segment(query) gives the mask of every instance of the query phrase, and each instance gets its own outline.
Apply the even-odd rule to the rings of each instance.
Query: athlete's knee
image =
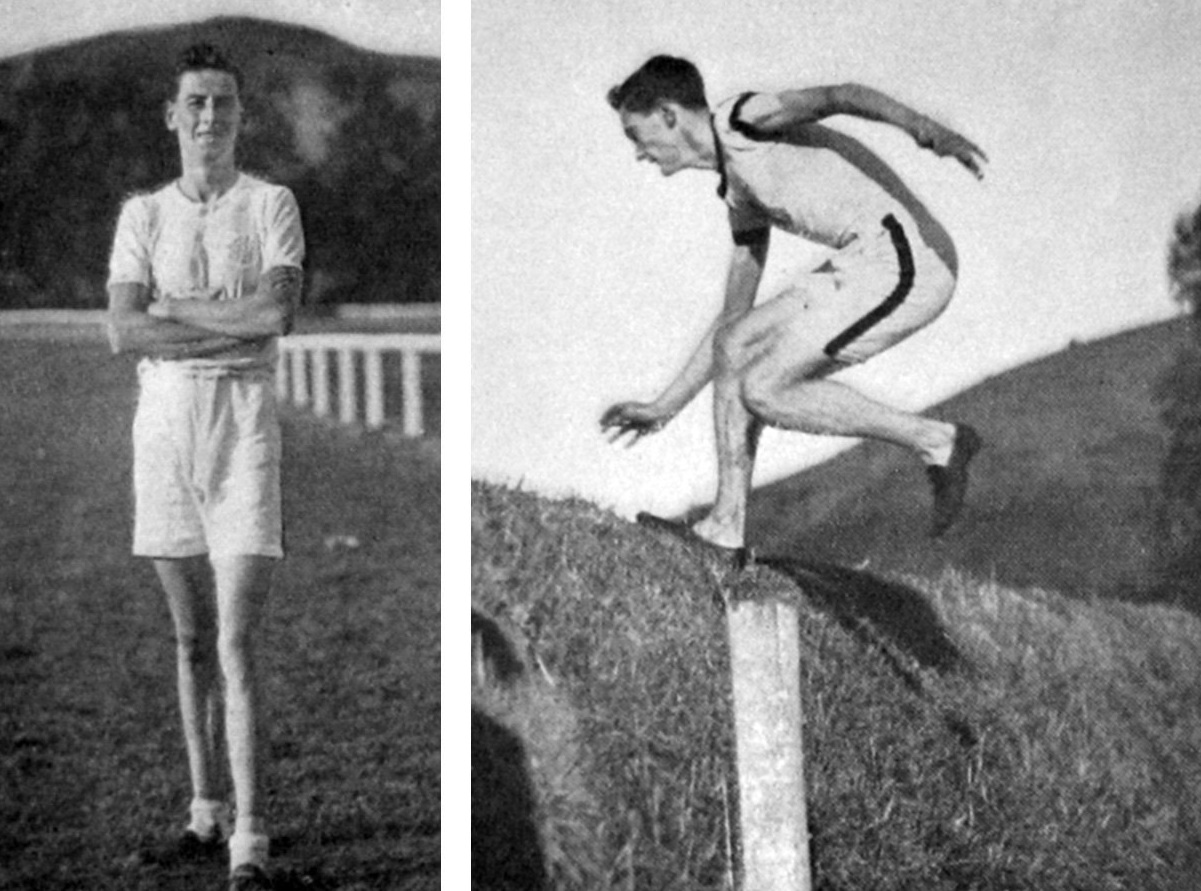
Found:
[[[716,330],[713,341],[715,364],[715,371],[720,375],[736,374],[747,365],[750,355],[750,344],[746,326],[735,321],[725,323]]]
[[[217,639],[217,651],[222,672],[228,682],[242,680],[252,670],[253,656],[252,637],[246,629],[223,629]]]
[[[190,629],[177,629],[175,637],[178,657],[194,669],[211,666],[216,662],[217,656],[216,642],[212,634]]]
[[[820,430],[821,426],[817,419],[822,410],[820,397],[821,389],[815,385],[835,367],[819,358],[808,361],[797,361],[784,364],[765,361],[753,365],[742,378],[740,394],[744,405],[749,413],[766,425],[812,432]]]
[[[742,379],[740,393],[743,404],[749,413],[764,423],[770,425],[775,424],[779,406],[787,385],[780,375],[769,370],[752,368]]]

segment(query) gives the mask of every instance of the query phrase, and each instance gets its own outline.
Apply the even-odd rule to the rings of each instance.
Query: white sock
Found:
[[[194,798],[191,803],[190,810],[191,821],[187,828],[201,838],[206,839],[216,836],[221,837],[229,831],[230,815],[229,809],[225,803],[218,800],[199,798]]]
[[[262,821],[254,817],[237,817],[234,832],[229,838],[230,866],[231,871],[244,864],[250,864],[260,867],[265,867],[268,861],[269,837],[262,831]]]

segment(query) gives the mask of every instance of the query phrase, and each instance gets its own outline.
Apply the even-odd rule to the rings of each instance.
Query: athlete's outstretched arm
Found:
[[[107,332],[113,354],[134,354],[173,359],[211,357],[245,344],[245,339],[220,335],[200,327],[168,321],[151,316],[148,311],[152,303],[149,290],[144,284],[120,282],[108,286],[109,302],[107,317]]]
[[[630,446],[642,436],[659,431],[694,398],[713,377],[715,356],[714,341],[720,331],[744,316],[752,308],[765,265],[770,239],[770,229],[762,229],[750,243],[736,245],[729,265],[723,308],[708,329],[683,369],[652,403],[625,402],[614,405],[604,412],[600,421],[602,431],[615,430],[610,440],[615,442],[627,433],[633,433]]]
[[[854,83],[847,83],[779,92],[772,102],[750,100],[742,110],[739,118],[750,127],[767,135],[786,136],[792,128],[812,123],[832,115],[847,114],[896,126],[911,135],[920,147],[928,149],[940,156],[955,158],[978,178],[983,176],[983,163],[988,162],[985,153],[967,138],[875,89]]]
[[[287,334],[291,330],[302,287],[302,270],[292,266],[274,266],[263,274],[255,293],[243,298],[230,300],[220,299],[220,294],[189,297],[169,296],[150,305],[148,312],[152,316],[205,329],[213,333],[242,338],[256,338]]]

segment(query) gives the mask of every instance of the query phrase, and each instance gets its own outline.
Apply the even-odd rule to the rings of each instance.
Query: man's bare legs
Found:
[[[260,812],[262,784],[260,765],[261,720],[255,656],[255,636],[271,586],[276,560],[264,557],[238,556],[212,559],[204,556],[180,559],[158,559],[153,562],[165,591],[176,630],[180,704],[195,801],[218,799],[216,747],[218,721],[217,698],[224,679],[224,720],[237,818],[234,835],[263,836],[265,831]]]
[[[742,547],[747,498],[750,490],[757,447],[763,427],[763,422],[749,412],[741,396],[742,382],[734,367],[724,368],[729,358],[720,356],[717,360],[719,369],[714,381],[714,407],[715,439],[718,458],[718,490],[714,505],[709,514],[693,526],[693,530],[703,538],[723,547],[732,548]]]
[[[802,297],[790,293],[765,304],[719,336],[716,346],[714,405],[718,467],[718,491],[712,511],[692,527],[699,536],[727,548],[744,545],[745,514],[751,483],[756,444],[763,425],[816,434],[874,438],[906,447],[928,464],[943,464],[949,459],[955,440],[956,426],[885,406],[840,383],[822,378],[836,367],[818,346],[794,334]]]
[[[218,622],[217,648],[225,687],[226,709],[226,735],[235,800],[236,824],[231,843],[231,865],[235,867],[244,862],[265,863],[265,826],[261,812],[262,776],[260,766],[262,728],[255,645],[257,632],[271,587],[276,560],[255,556],[233,556],[212,559],[215,580]]]
[[[180,559],[157,559],[152,562],[164,590],[175,629],[178,671],[178,695],[193,793],[193,803],[218,800],[216,746],[220,721],[216,605],[212,597],[210,574],[207,557],[202,556]],[[197,826],[195,813],[192,828],[201,830],[212,827]]]

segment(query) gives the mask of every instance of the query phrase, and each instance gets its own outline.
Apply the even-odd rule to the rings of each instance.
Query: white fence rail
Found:
[[[336,404],[338,421],[348,425],[358,423],[362,400],[362,422],[369,428],[380,428],[385,422],[387,376],[384,372],[384,354],[399,353],[401,366],[401,431],[406,436],[415,437],[423,435],[425,431],[421,358],[427,354],[440,354],[440,334],[384,333],[297,333],[281,339],[277,386],[280,398],[300,407],[308,407],[318,416],[330,416]],[[359,364],[362,368],[363,400],[359,395]]]

